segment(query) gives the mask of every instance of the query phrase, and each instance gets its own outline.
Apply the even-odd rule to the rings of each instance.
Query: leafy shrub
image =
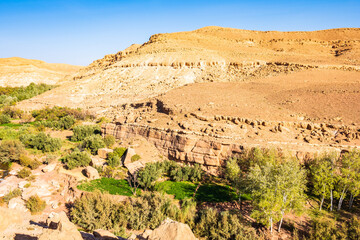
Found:
[[[28,147],[40,150],[43,152],[53,152],[61,149],[62,144],[60,138],[53,138],[49,136],[51,135],[47,135],[44,133],[37,133],[39,134],[34,134],[24,135],[20,136],[20,141],[24,143],[26,147]]]
[[[71,138],[72,141],[83,141],[85,138],[95,134],[101,134],[101,130],[99,126],[97,125],[80,125],[73,128],[73,135]]]
[[[11,191],[5,195],[4,196],[3,198],[4,202],[8,204],[11,199],[14,198],[21,196],[22,192],[20,189],[16,188],[15,190]]]
[[[131,158],[131,162],[134,162],[139,160],[142,158],[137,154],[133,155]]]
[[[347,235],[348,239],[353,240],[358,239],[360,235],[360,218],[355,216],[353,216],[347,223],[347,228],[348,232]]]
[[[140,186],[146,190],[153,187],[156,180],[160,178],[163,173],[163,170],[161,165],[159,164],[146,164],[146,166],[139,171],[137,177]]]
[[[187,180],[194,182],[201,180],[202,172],[200,165],[196,164],[194,167],[190,166],[184,166],[176,165],[172,166],[169,170],[169,176],[171,180],[176,181],[189,181]]]
[[[27,156],[28,155],[22,154],[21,154],[19,158],[20,165],[25,166],[23,167],[28,167],[34,170],[34,169],[38,168],[41,164],[41,162],[35,159],[34,160]]]
[[[30,169],[26,168],[22,168],[19,172],[18,170],[17,176],[20,178],[24,178],[23,179],[28,177],[32,174],[31,173]]]
[[[8,106],[3,108],[3,112],[2,113],[9,116],[14,119],[22,118],[24,116],[24,112],[22,110],[14,108],[15,107],[8,107]]]
[[[5,124],[10,123],[11,119],[9,115],[5,114],[1,114],[0,117],[0,124]]]
[[[113,146],[115,142],[115,137],[111,135],[106,135],[103,140],[106,146],[109,147]]]
[[[82,143],[81,146],[83,149],[88,149],[90,150],[92,154],[97,154],[98,149],[106,147],[105,146],[105,144],[101,136],[99,135],[93,135],[85,138]]]
[[[97,229],[102,229],[113,230],[117,231],[122,228],[126,226],[126,220],[125,209],[124,205],[115,202],[108,196],[99,192],[94,193],[83,194],[80,199],[79,197],[75,202],[70,214],[71,214],[72,223],[73,222],[83,228],[91,231]]]
[[[73,169],[79,167],[85,167],[90,165],[91,159],[88,153],[86,152],[75,151],[66,156],[62,159],[63,163],[65,163],[69,169]]]
[[[30,211],[33,214],[39,213],[43,211],[44,210],[46,206],[46,202],[39,197],[40,196],[35,195],[33,196],[31,196],[26,202],[26,206]]]
[[[0,144],[0,163],[5,164],[10,164],[11,162],[18,161],[21,154],[23,154],[25,151],[24,145],[19,141],[17,140],[3,140]]]
[[[257,239],[255,231],[251,228],[242,224],[237,214],[232,214],[228,211],[220,212],[214,209],[210,208],[204,210],[200,212],[198,220],[194,229],[196,235],[210,240],[215,239],[236,239],[238,240]]]
[[[66,116],[64,117],[63,117],[59,120],[50,120],[52,121],[47,120],[36,122],[36,126],[39,127],[48,127],[48,128],[64,130],[69,129],[74,125],[76,120],[75,119],[73,116]]]
[[[118,155],[112,152],[110,152],[109,154],[108,152],[107,161],[108,165],[112,167],[118,167],[120,165],[121,159]]]
[[[339,228],[343,231],[340,231],[336,221],[335,219],[329,218],[325,216],[319,216],[313,220],[312,223],[312,227],[310,231],[310,239],[312,240],[333,239],[346,239],[345,235],[344,230],[346,226],[342,226],[342,228]]]

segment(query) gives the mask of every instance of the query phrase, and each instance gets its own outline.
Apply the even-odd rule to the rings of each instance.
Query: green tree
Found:
[[[106,147],[105,146],[105,144],[101,136],[99,135],[93,135],[86,137],[83,141],[81,145],[81,147],[84,149],[88,149],[90,150],[92,154],[97,154],[98,149]]]
[[[333,206],[333,199],[335,186],[337,181],[336,169],[336,165],[337,153],[330,153],[332,154],[327,154],[322,157],[315,159],[314,163],[310,166],[311,176],[313,185],[313,192],[321,197],[320,208],[321,211],[325,199],[329,197],[330,199],[330,209],[332,212]]]
[[[270,227],[270,231],[273,232],[273,224],[280,221],[278,229],[280,232],[284,214],[291,211],[300,211],[304,204],[305,194],[304,195],[306,181],[305,172],[297,162],[290,160],[280,164],[276,164],[269,162],[262,166],[256,165],[250,169],[248,177],[250,187],[254,201],[254,210],[252,216],[260,222]]]
[[[243,178],[241,170],[239,166],[236,158],[231,158],[226,162],[225,175],[225,176],[231,184],[234,189],[235,189],[237,194],[239,197],[240,210],[242,208],[241,195],[242,188]]]
[[[338,210],[340,210],[344,199],[349,191],[351,195],[350,200],[350,206],[351,206],[355,197],[359,194],[360,180],[360,151],[356,150],[351,151],[344,154],[341,159],[341,163],[339,181],[339,195]]]

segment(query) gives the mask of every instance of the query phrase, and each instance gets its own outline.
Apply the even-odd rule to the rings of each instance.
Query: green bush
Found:
[[[37,149],[42,151],[43,152],[53,152],[61,149],[62,144],[61,140],[58,138],[53,138],[49,136],[51,135],[47,135],[44,133],[37,133],[39,134],[34,134],[24,135],[20,136],[21,143],[22,141],[26,147]]]
[[[107,148],[108,146],[108,148],[114,145],[115,143],[115,137],[111,135],[106,135],[103,140]]]
[[[349,240],[354,240],[359,239],[360,233],[360,218],[355,216],[353,216],[347,223],[347,232],[348,230],[347,236]]]
[[[92,135],[87,137],[86,137],[81,144],[81,148],[90,150],[92,154],[97,154],[98,149],[106,147],[105,146],[105,144],[101,136],[99,135]]]
[[[161,177],[163,173],[163,169],[160,164],[146,164],[146,166],[140,170],[139,171],[137,177],[137,179],[141,187],[145,189],[145,190],[150,189],[154,186],[155,181]]]
[[[99,192],[91,193],[84,194],[74,202],[74,205],[70,213],[72,222],[83,228],[87,230],[92,231],[96,229],[102,229],[118,231],[122,228],[126,226],[127,217],[125,213],[125,207],[123,204],[114,202],[110,197],[106,195]]]
[[[62,159],[63,163],[65,163],[69,169],[73,169],[79,167],[85,167],[90,165],[91,159],[88,153],[86,152],[75,151],[66,156]]]
[[[329,218],[325,216],[319,216],[313,220],[310,232],[310,239],[312,240],[333,239],[346,239],[344,231],[346,226],[342,226],[340,229],[337,225],[337,223],[335,219]]]
[[[10,164],[11,162],[18,161],[21,154],[23,154],[25,151],[24,145],[19,141],[17,140],[3,140],[0,144],[0,163],[3,164]]]
[[[39,167],[42,163],[39,161],[35,159],[34,160],[27,156],[28,155],[22,154],[21,154],[19,158],[19,162],[22,166],[31,168],[33,170]]]
[[[31,173],[30,169],[23,167],[25,168],[23,168],[19,171],[18,171],[17,175],[18,177],[23,179],[28,177],[32,174]]]
[[[3,198],[4,202],[8,204],[11,199],[14,198],[21,196],[22,192],[21,190],[17,188],[18,189],[16,189],[12,191],[8,191],[10,192],[3,196]]]
[[[39,197],[40,196],[35,195],[33,196],[31,196],[26,202],[26,206],[30,211],[32,214],[36,214],[41,212],[45,209],[46,205],[46,202]]]
[[[69,129],[74,125],[76,121],[74,117],[72,116],[67,116],[63,117],[59,120],[46,120],[40,121],[35,123],[35,126],[40,127],[46,127],[54,129],[65,130]]]
[[[249,227],[242,224],[237,214],[233,214],[227,211],[221,212],[220,213],[214,209],[210,208],[204,210],[200,212],[198,221],[197,221],[194,229],[194,233],[198,236],[211,240],[224,239],[249,240],[254,239],[258,239],[255,230]]]
[[[13,107],[8,107],[8,106],[3,108],[3,112],[2,113],[6,115],[11,116],[9,117],[15,119],[22,118],[24,116],[24,112],[21,110],[17,109]]]
[[[101,134],[101,128],[97,125],[80,125],[73,128],[73,135],[71,138],[72,141],[83,141],[85,138],[95,134]]]
[[[107,161],[108,165],[112,167],[117,167],[119,166],[121,162],[121,158],[116,154],[114,152],[110,152],[109,154],[108,152]]]
[[[5,114],[1,114],[0,117],[0,124],[6,124],[11,122],[11,119],[9,115]]]
[[[133,162],[137,161],[141,159],[140,155],[136,154],[131,157],[131,162]]]

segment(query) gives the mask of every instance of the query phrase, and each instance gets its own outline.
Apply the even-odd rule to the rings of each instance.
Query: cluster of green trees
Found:
[[[88,119],[93,120],[97,117],[94,115],[87,111],[83,111],[82,109],[78,108],[79,109],[74,109],[66,107],[60,107],[54,106],[56,107],[50,108],[48,107],[43,109],[37,110],[32,111],[32,116],[37,120],[35,121],[46,120],[59,120],[64,117],[67,116],[71,116],[76,119],[79,120],[86,120]]]
[[[137,181],[141,187],[145,189],[145,190],[153,188],[156,181],[163,176],[167,176],[173,181],[187,181],[196,182],[201,180],[203,172],[200,165],[196,164],[193,166],[186,166],[188,165],[183,166],[173,161],[164,161],[160,162],[146,164],[146,166],[137,173],[136,178],[130,181]],[[134,185],[134,182],[129,185]]]
[[[360,194],[360,152],[355,150],[344,153],[340,158],[335,153],[326,155],[315,160],[310,167],[311,180],[313,193],[321,198],[320,209],[321,210],[325,201],[329,200],[329,208],[331,212],[334,208],[335,200],[337,200],[337,210],[341,209],[345,198],[348,197],[349,209],[351,209],[355,198]]]
[[[43,152],[54,152],[61,149],[62,143],[61,139],[57,138],[53,138],[48,134],[46,134],[42,132],[39,133],[35,134],[25,134],[20,136],[20,141],[27,147],[37,149],[42,151]]]
[[[17,102],[28,99],[43,93],[55,87],[54,85],[40,84],[31,83],[31,84],[25,87],[0,87],[0,107],[13,105]]]

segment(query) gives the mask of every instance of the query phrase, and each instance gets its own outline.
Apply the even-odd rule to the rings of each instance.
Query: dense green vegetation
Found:
[[[8,106],[13,105],[17,102],[28,99],[43,93],[49,90],[50,90],[56,86],[44,84],[37,84],[31,83],[31,84],[25,87],[0,87],[0,106]]]
[[[120,195],[129,196],[133,195],[133,194],[130,187],[128,183],[125,179],[118,180],[111,178],[100,178],[102,179],[91,180],[93,181],[83,183],[78,186],[78,189],[89,192],[93,192],[97,190],[98,190],[102,192],[111,194],[116,195]]]
[[[84,139],[93,135],[96,135],[101,133],[101,130],[99,126],[97,125],[80,125],[73,128],[73,135],[71,139],[73,141],[83,141]]]
[[[42,151],[43,152],[53,152],[61,149],[62,143],[60,139],[58,138],[52,138],[51,136],[44,133],[38,133],[36,134],[25,134],[21,136],[20,137],[20,141],[27,147],[37,149]]]
[[[86,152],[75,151],[71,153],[62,158],[62,162],[66,165],[68,169],[73,169],[79,167],[85,167],[89,165],[91,161],[91,159],[88,153]]]

